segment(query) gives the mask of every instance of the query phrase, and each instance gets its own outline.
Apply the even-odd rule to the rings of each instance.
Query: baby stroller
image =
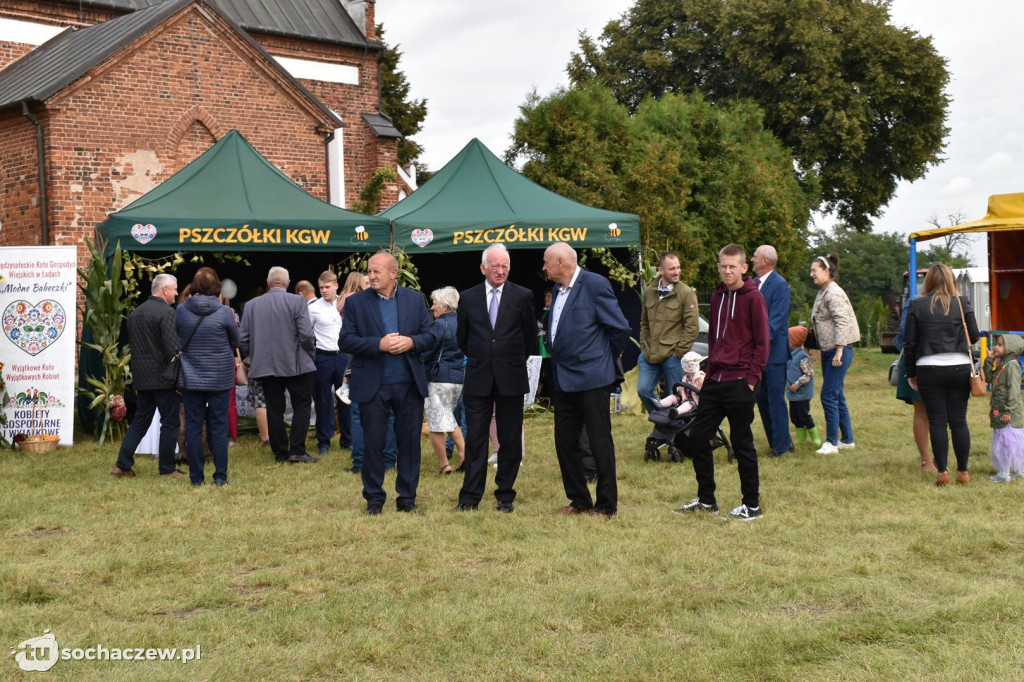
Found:
[[[675,440],[680,434],[687,435],[699,408],[692,410],[681,415],[677,415],[674,408],[665,408],[658,404],[650,405],[649,420],[654,426],[645,443],[644,461],[661,461],[661,450],[667,449],[669,462],[683,462],[686,456],[676,445]],[[734,450],[720,426],[716,435],[711,441],[712,450],[724,446],[727,450],[729,463],[734,460]],[[701,390],[692,384],[683,382],[681,386],[698,396]]]

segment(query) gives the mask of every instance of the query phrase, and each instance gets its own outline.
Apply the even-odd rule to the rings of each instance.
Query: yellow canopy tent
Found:
[[[917,272],[916,243],[942,237],[949,234],[983,232],[988,233],[988,264],[990,281],[990,310],[993,329],[1012,331],[1024,329],[1024,306],[1011,305],[1016,292],[1018,300],[1024,291],[1024,193],[993,194],[989,197],[988,210],[984,218],[958,225],[914,232],[909,235],[910,249],[910,272]],[[916,295],[916,278],[910,277],[911,296]]]

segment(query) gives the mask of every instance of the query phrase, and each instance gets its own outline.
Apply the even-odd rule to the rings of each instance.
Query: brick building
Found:
[[[342,207],[350,204],[377,167],[395,167],[398,133],[380,110],[377,63],[383,49],[374,31],[374,0],[94,0],[0,0],[0,245],[77,245],[82,266],[88,259],[82,240],[108,213],[120,209],[185,166],[230,130],[237,129],[266,157],[311,194]],[[387,188],[381,206],[388,206],[413,189],[408,175],[399,174],[400,181]]]

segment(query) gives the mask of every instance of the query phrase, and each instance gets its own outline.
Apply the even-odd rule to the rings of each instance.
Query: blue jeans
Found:
[[[842,363],[840,367],[832,367],[832,361],[836,354],[835,349],[821,352],[822,372],[821,400],[826,423],[826,440],[836,446],[841,438],[844,443],[853,443],[854,440],[850,415],[845,398],[844,389],[845,377],[853,359],[853,348],[845,345],[842,356]]]
[[[365,441],[358,403],[353,402],[349,407],[351,419],[351,449],[353,466],[358,469],[362,469],[365,445]],[[389,415],[384,456],[384,460],[386,469],[394,468],[397,461],[397,445],[394,430],[394,415]]]
[[[204,483],[204,454],[202,446],[203,424],[207,425],[207,440],[214,462],[215,470],[214,481],[226,481],[228,464],[228,414],[230,390],[216,391],[196,391],[184,390],[181,397],[184,408],[186,425],[186,446],[188,451],[190,480],[194,484]]]
[[[642,352],[638,359],[638,370],[637,393],[645,407],[650,411],[656,408],[660,398],[656,391],[660,379],[664,376],[667,390],[671,390],[673,385],[682,381],[683,373],[680,358],[670,355],[666,360],[659,364],[650,364]]]

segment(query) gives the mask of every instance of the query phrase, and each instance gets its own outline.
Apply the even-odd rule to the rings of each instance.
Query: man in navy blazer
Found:
[[[398,262],[392,254],[381,251],[370,258],[368,269],[369,288],[347,298],[339,344],[341,351],[351,354],[350,398],[358,404],[364,433],[364,456],[362,470],[363,496],[367,503],[366,515],[380,515],[386,496],[383,486],[385,466],[384,451],[389,412],[394,414],[394,427],[398,451],[396,491],[398,512],[420,513],[415,503],[420,471],[420,438],[424,402],[428,389],[422,358],[436,343],[429,331],[430,322],[425,302],[420,293],[397,285]]]
[[[552,361],[552,402],[555,409],[555,448],[569,505],[560,510],[560,514],[590,513],[610,518],[617,513],[617,490],[614,448],[609,410],[609,396],[616,378],[615,362],[629,338],[629,326],[617,303],[608,280],[602,276],[582,270],[577,264],[577,253],[566,243],[558,242],[545,249],[543,269],[549,280],[555,282],[552,306],[548,321],[547,339]],[[596,500],[592,500],[583,466],[580,436],[585,427],[597,470]]]
[[[789,429],[789,419],[785,394],[787,365],[791,354],[788,335],[791,298],[789,283],[776,271],[778,256],[776,249],[769,245],[762,245],[756,249],[751,259],[752,268],[757,276],[756,280],[767,307],[770,338],[770,351],[757,400],[760,415],[770,446],[769,457],[780,457],[794,448]]]
[[[467,358],[463,395],[467,426],[465,476],[456,511],[475,510],[483,496],[487,474],[487,446],[492,413],[495,419],[500,450],[498,454],[495,497],[498,511],[511,514],[516,493],[514,486],[522,459],[523,397],[530,390],[526,365],[527,357],[538,347],[532,291],[506,280],[511,266],[507,247],[499,243],[486,248],[482,254],[481,271],[486,280],[462,292],[458,309],[458,344]]]

